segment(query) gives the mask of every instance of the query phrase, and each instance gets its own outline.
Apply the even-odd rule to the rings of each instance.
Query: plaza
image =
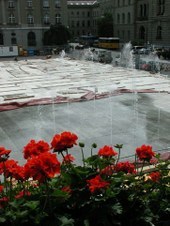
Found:
[[[122,157],[126,157],[134,153],[135,148],[145,143],[152,145],[155,151],[168,151],[170,146],[169,132],[170,130],[170,108],[169,104],[170,98],[170,82],[168,77],[160,74],[152,74],[148,72],[127,68],[115,67],[111,64],[103,64],[89,61],[72,59],[68,57],[62,58],[53,56],[50,60],[44,57],[36,58],[20,59],[16,62],[12,60],[5,60],[0,62],[0,135],[1,145],[13,150],[12,156],[22,162],[21,155],[23,146],[27,144],[30,139],[43,139],[50,142],[54,134],[69,130],[77,134],[80,142],[86,143],[86,154],[88,156],[92,142],[98,143],[98,148],[106,144],[108,145],[123,144]],[[80,160],[79,148],[78,147],[73,150],[78,161]]]

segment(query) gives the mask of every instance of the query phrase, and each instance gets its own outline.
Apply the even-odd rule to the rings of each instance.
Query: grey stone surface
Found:
[[[130,155],[134,153],[136,147],[145,144],[152,145],[154,150],[164,149],[167,150],[170,145],[170,115],[166,108],[158,106],[158,102],[155,106],[155,99],[159,99],[164,100],[165,94],[160,94],[156,93],[152,94],[141,94],[129,93],[97,100],[94,99],[90,101],[74,103],[42,105],[31,107],[27,107],[15,110],[0,112],[0,145],[13,150],[12,157],[22,162],[22,148],[31,139],[43,139],[50,142],[54,134],[64,131],[70,131],[76,133],[79,138],[79,142],[83,142],[86,144],[85,149],[85,154],[87,157],[90,152],[90,145],[95,142],[99,145],[96,151],[105,144],[110,145],[114,145],[118,143],[124,144],[121,155],[122,157]],[[71,151],[76,157],[77,161],[80,161],[81,156],[79,147],[75,147]]]

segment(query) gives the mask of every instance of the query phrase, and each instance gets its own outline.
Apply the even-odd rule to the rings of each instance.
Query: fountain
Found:
[[[70,130],[78,134],[80,141],[86,143],[87,147],[87,152],[91,144],[96,142],[100,148],[104,144],[114,145],[117,143],[124,144],[123,152],[122,156],[129,155],[134,152],[134,148],[144,143],[152,145],[156,148],[169,147],[168,130],[169,115],[170,109],[164,102],[165,97],[168,102],[168,96],[160,90],[170,91],[166,78],[160,78],[160,76],[144,71],[135,69],[135,63],[134,56],[131,51],[131,44],[127,43],[122,50],[120,62],[124,67],[113,67],[113,64],[102,64],[96,61],[92,50],[86,49],[91,61],[76,59],[65,58],[65,50],[61,51],[60,57],[53,58],[48,61],[37,59],[30,59],[29,64],[23,61],[19,61],[17,65],[12,62],[4,62],[0,70],[3,70],[4,76],[1,80],[3,83],[0,99],[4,102],[8,92],[12,95],[12,90],[22,88],[20,92],[25,92],[28,90],[35,95],[35,103],[37,98],[49,97],[51,105],[41,105],[41,103],[36,107],[32,107],[17,109],[17,114],[13,115],[16,111],[1,112],[0,125],[1,133],[0,138],[2,144],[10,148],[11,143],[15,143],[15,150],[20,150],[21,146],[20,143],[25,144],[29,138],[43,139],[50,141],[52,133],[58,133],[64,130]],[[12,72],[21,69],[22,74],[16,73],[14,77]],[[78,159],[80,158],[78,150],[74,150]],[[56,96],[58,96],[60,104],[56,104]],[[4,65],[7,65],[7,72],[4,72]],[[156,102],[159,93],[160,102]],[[9,139],[5,139],[5,135],[11,138],[9,143]],[[80,50],[78,57],[84,52]],[[158,136],[153,140],[154,134]],[[151,89],[155,93],[149,93]],[[25,101],[18,98],[17,101]],[[24,104],[18,104],[18,106],[24,106]],[[14,141],[18,139],[18,144]],[[5,89],[6,84],[9,86]],[[10,130],[11,126],[14,129]]]
[[[62,58],[63,59],[66,55],[65,50],[62,50],[60,54],[60,58]]]

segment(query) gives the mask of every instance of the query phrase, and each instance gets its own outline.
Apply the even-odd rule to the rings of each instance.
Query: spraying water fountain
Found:
[[[131,51],[131,44],[127,43],[124,47],[121,56],[120,63],[125,67],[118,66],[114,67],[113,64],[102,64],[94,60],[94,52],[87,49],[91,61],[66,58],[64,49],[61,53],[60,57],[44,60],[29,60],[29,64],[23,61],[19,61],[17,65],[12,62],[5,62],[1,67],[5,76],[0,80],[3,81],[3,89],[1,86],[1,99],[4,101],[10,98],[14,98],[16,94],[11,90],[17,90],[18,94],[28,91],[35,97],[31,97],[28,102],[24,101],[24,94],[22,94],[23,99],[11,99],[13,103],[8,105],[8,109],[14,107],[17,100],[22,102],[15,107],[22,106],[28,106],[36,104],[36,97],[44,99],[44,103],[43,101],[36,107],[21,108],[13,111],[1,112],[1,118],[0,123],[1,135],[0,139],[5,146],[12,149],[11,145],[15,143],[14,147],[17,151],[26,143],[29,138],[45,139],[50,142],[52,129],[53,133],[58,133],[64,130],[69,130],[78,134],[80,141],[86,143],[87,147],[87,152],[91,144],[95,142],[100,146],[107,144],[114,145],[117,143],[124,144],[122,156],[126,156],[134,152],[134,148],[144,143],[152,145],[156,149],[166,148],[170,146],[168,137],[169,131],[169,114],[170,110],[166,103],[169,99],[167,94],[160,91],[169,92],[169,79],[144,71],[135,69],[135,58]],[[10,89],[8,78],[15,86]],[[79,151],[75,150],[76,155],[79,160]],[[3,70],[6,64],[8,71]],[[8,121],[13,130],[9,129]],[[17,72],[14,77],[12,74],[15,71]],[[46,98],[51,100],[45,103]],[[12,140],[13,136],[18,143]],[[10,140],[5,138],[10,136]],[[16,127],[17,132],[14,131]],[[7,117],[8,119],[2,117]]]
[[[60,54],[60,58],[62,58],[63,59],[66,55],[65,50],[62,50]]]

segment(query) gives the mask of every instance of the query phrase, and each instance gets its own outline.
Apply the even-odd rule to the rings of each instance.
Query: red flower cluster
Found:
[[[53,148],[55,152],[61,152],[67,150],[67,149],[72,147],[77,144],[76,142],[78,138],[76,134],[69,132],[65,131],[67,132],[64,132],[60,134],[56,134],[53,138],[51,142],[51,148]]]
[[[114,156],[117,155],[117,152],[110,146],[105,145],[103,148],[99,149],[98,154],[99,156],[108,157]]]
[[[89,180],[87,180],[87,184],[91,193],[95,193],[94,192],[103,188],[107,188],[108,187],[110,183],[106,181],[103,180],[100,175],[97,175],[96,177]]]
[[[136,173],[134,164],[131,163],[127,161],[128,162],[120,162],[115,165],[115,171],[118,172],[123,172],[127,174],[130,173],[128,174],[132,174]]]
[[[3,191],[4,187],[3,185],[0,185],[0,193]]]
[[[100,174],[107,175],[107,176],[111,176],[114,172],[115,165],[114,167],[114,165],[110,165],[108,166],[107,166],[100,171]]]
[[[30,196],[31,194],[29,191],[25,190],[24,191],[20,191],[15,197],[17,199],[19,199],[25,196]]]
[[[139,160],[144,161],[150,161],[152,158],[153,157],[155,156],[155,152],[153,152],[152,147],[152,146],[143,145],[140,147],[136,148],[136,153],[139,159]]]
[[[37,142],[35,140],[31,140],[24,148],[23,152],[24,154],[24,158],[27,159],[32,157],[35,156],[39,155],[41,153],[48,152],[50,149],[50,147],[48,143],[42,140],[41,140]]]
[[[46,153],[42,153],[37,156],[33,157],[27,161],[27,162],[25,165],[25,174],[26,178],[31,178],[31,176],[34,180],[38,180],[39,182],[43,182],[48,178],[53,178],[55,175],[56,174],[60,173],[60,163],[57,158],[56,155],[49,152],[44,152]]]
[[[74,156],[70,155],[72,154],[66,154],[68,155],[64,156],[63,161],[63,163],[68,164],[72,163],[75,159]]]
[[[148,175],[153,182],[158,182],[160,180],[161,176],[160,172],[153,172]]]
[[[71,186],[66,186],[61,189],[62,191],[68,193],[69,195],[72,191],[70,187]]]
[[[11,150],[8,150],[3,147],[0,147],[0,161],[4,159],[4,157],[6,157],[10,154]]]
[[[23,181],[25,177],[24,174],[24,167],[18,165],[18,162],[12,159],[10,159],[6,160],[4,163],[0,163],[0,174],[4,173],[5,177],[12,177],[16,179],[17,180],[19,180]]]

